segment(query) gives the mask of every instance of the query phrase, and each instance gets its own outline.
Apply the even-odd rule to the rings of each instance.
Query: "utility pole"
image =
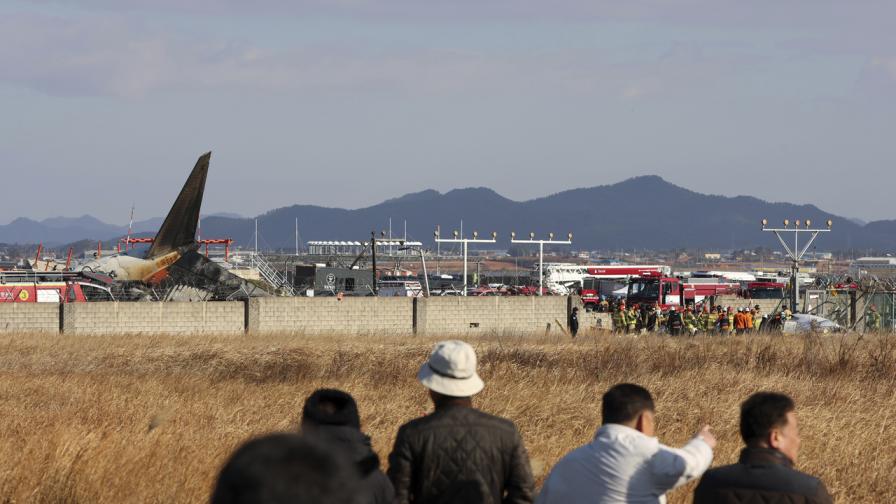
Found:
[[[437,275],[441,275],[440,268],[440,242],[436,241],[437,251],[436,255],[437,267]],[[436,235],[438,235],[440,231],[440,226],[436,226]]]
[[[814,241],[820,232],[830,232],[832,225],[832,221],[827,219],[827,229],[819,228],[814,229],[809,227],[812,225],[810,220],[804,220],[805,228],[801,228],[801,220],[794,220],[795,227],[791,228],[789,219],[784,219],[783,224],[784,228],[767,228],[768,223],[768,219],[762,219],[762,230],[774,233],[792,262],[791,267],[791,289],[790,298],[791,308],[794,312],[798,310],[799,302],[799,284],[798,279],[799,267],[799,263],[803,256]],[[800,233],[810,233],[811,235],[806,244],[801,249],[799,245],[799,237]],[[792,249],[780,234],[785,232],[793,233],[793,246]]]
[[[453,238],[446,239],[440,238],[440,227],[437,226],[434,235],[436,243],[446,242],[447,243],[462,243],[463,251],[463,286],[462,295],[467,297],[467,269],[468,247],[468,243],[496,243],[497,232],[492,232],[491,239],[478,239],[478,231],[473,231],[472,238],[465,238],[457,231],[453,231]]]
[[[375,231],[371,231],[371,256],[372,274],[373,292],[375,296],[378,295],[377,277],[376,260],[376,235]]]
[[[549,233],[549,237],[548,240],[536,240],[534,232],[530,232],[528,240],[519,240],[515,239],[516,233],[511,231],[511,243],[520,244],[539,244],[539,287],[537,295],[542,297],[543,293],[544,272],[543,269],[543,253],[545,244],[571,245],[572,233],[568,233],[568,240],[554,240],[554,232]]]

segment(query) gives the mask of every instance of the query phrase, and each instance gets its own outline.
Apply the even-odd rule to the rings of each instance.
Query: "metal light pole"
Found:
[[[464,238],[456,229],[453,233],[453,238],[444,239],[440,237],[440,229],[438,226],[434,233],[435,241],[437,244],[442,242],[449,243],[462,243],[463,247],[463,288],[462,295],[467,297],[467,268],[468,246],[469,243],[496,243],[497,232],[492,232],[491,239],[478,239],[478,231],[473,231],[472,238]]]
[[[517,244],[539,244],[539,287],[537,295],[542,297],[543,293],[543,249],[545,244],[554,245],[571,245],[572,233],[568,233],[568,240],[554,240],[554,232],[549,233],[549,240],[535,240],[535,232],[530,232],[528,240],[519,240],[515,239],[516,233],[511,231],[511,242]]]
[[[789,218],[783,221],[783,228],[767,228],[768,222],[767,218],[762,220],[762,230],[774,233],[785,250],[792,262],[791,269],[791,292],[790,301],[792,310],[797,312],[799,304],[799,286],[798,281],[799,263],[803,256],[814,241],[820,232],[830,232],[833,222],[829,219],[826,223],[828,228],[811,228],[811,221],[807,219],[804,223],[805,227],[801,228],[802,224],[800,220],[795,220],[793,229],[789,227],[790,223]],[[799,237],[800,233],[810,233],[811,235],[806,244],[801,249],[799,245]],[[780,234],[786,232],[793,233],[793,246],[792,249]]]
[[[405,240],[400,240],[400,246],[399,251],[406,251],[415,250],[419,253],[422,265],[424,280],[425,291],[424,297],[430,297],[430,290],[427,267],[426,268],[425,252],[422,246],[409,246],[405,245]]]

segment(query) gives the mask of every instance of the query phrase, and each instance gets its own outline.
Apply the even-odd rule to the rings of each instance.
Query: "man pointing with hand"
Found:
[[[650,392],[640,386],[626,383],[614,385],[602,397],[602,424],[591,442],[570,452],[557,463],[548,477],[536,502],[540,504],[617,503],[666,503],[665,493],[702,475],[711,464],[716,441],[709,426],[705,426],[682,448],[673,448],[661,444],[655,436],[655,408]]]

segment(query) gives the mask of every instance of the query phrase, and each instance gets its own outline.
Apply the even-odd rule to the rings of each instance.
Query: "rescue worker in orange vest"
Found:
[[[735,331],[737,335],[741,335],[744,333],[745,327],[744,309],[741,307],[739,307],[736,314],[734,316],[734,321]]]

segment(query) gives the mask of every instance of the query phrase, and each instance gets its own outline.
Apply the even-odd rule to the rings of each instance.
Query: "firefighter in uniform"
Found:
[[[730,331],[731,324],[729,318],[729,313],[725,312],[720,309],[718,314],[717,321],[720,335],[727,336]]]
[[[688,334],[692,336],[696,333],[697,329],[698,321],[696,316],[695,316],[691,307],[687,307],[684,317],[684,325],[687,330]]]
[[[759,333],[762,325],[764,321],[762,316],[761,311],[760,305],[756,304],[753,310],[753,329],[755,333]]]
[[[714,332],[715,326],[714,320],[711,314],[707,305],[704,305],[700,318],[700,324],[702,332],[706,334],[710,334]]]
[[[628,334],[629,333],[633,334],[636,333],[637,325],[638,325],[639,313],[634,304],[627,309],[626,318]]]
[[[657,304],[656,309],[656,332],[661,332],[665,329],[669,329],[666,327],[667,321],[667,312],[663,311],[659,304]]]
[[[681,334],[683,323],[681,313],[679,313],[675,306],[671,306],[669,310],[667,321],[669,334],[673,336],[677,336]]]
[[[616,311],[614,312],[613,317],[614,332],[618,334],[622,334],[626,332],[627,324],[627,317],[624,303],[619,303]]]
[[[881,326],[881,316],[877,311],[876,306],[872,304],[869,309],[865,316],[865,326],[866,332],[876,332],[880,330]]]

